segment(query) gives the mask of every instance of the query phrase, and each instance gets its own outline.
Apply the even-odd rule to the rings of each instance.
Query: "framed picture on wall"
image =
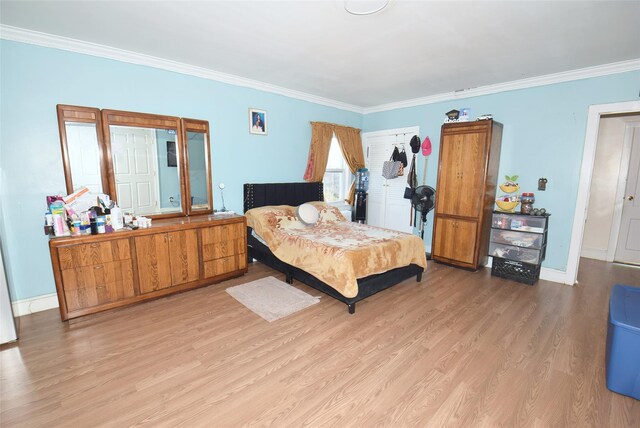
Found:
[[[262,135],[267,135],[267,114],[265,110],[250,108],[249,111],[249,130],[251,134]]]

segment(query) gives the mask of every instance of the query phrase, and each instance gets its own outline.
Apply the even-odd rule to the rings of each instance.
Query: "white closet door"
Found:
[[[382,177],[383,163],[389,159],[393,151],[396,140],[395,134],[390,135],[376,135],[365,138],[364,147],[366,159],[366,165],[370,172],[367,213],[367,224],[411,233],[413,229],[410,225],[410,201],[403,198],[406,185],[406,175],[393,179],[388,180]],[[408,173],[408,166],[404,171]]]
[[[391,151],[387,151],[387,144],[384,137],[373,137],[367,140],[365,149],[366,161],[366,165],[369,170],[369,185],[367,201],[367,224],[380,227],[385,227],[385,205],[387,180],[382,177],[382,169],[384,161],[389,159]]]
[[[408,164],[405,170],[405,175],[395,179],[387,180],[386,197],[385,227],[391,229],[405,232],[412,233],[412,227],[410,226],[411,218],[411,205],[410,200],[404,198],[404,191],[407,186],[407,177],[411,163],[411,151],[410,147],[407,154]]]

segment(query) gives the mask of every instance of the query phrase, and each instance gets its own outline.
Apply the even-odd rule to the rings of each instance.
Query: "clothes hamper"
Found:
[[[640,400],[640,288],[617,284],[612,289],[610,297],[606,354],[606,367],[607,387],[613,391]]]

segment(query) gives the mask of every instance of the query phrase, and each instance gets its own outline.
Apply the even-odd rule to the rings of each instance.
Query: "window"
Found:
[[[326,202],[343,202],[347,195],[351,180],[351,173],[343,157],[339,144],[335,135],[332,139],[328,158],[327,167],[323,178],[324,192],[324,198]]]

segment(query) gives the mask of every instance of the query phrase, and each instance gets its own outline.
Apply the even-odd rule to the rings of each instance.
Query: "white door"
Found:
[[[92,193],[103,193],[102,180],[100,164],[100,149],[97,138],[96,125],[87,123],[67,122],[65,127],[69,157],[73,174],[72,178],[75,190],[85,185]]]
[[[640,265],[640,155],[640,128],[635,127],[633,135],[627,180],[624,197],[622,216],[618,241],[615,254],[614,261]]]
[[[367,224],[380,227],[385,227],[386,190],[388,181],[382,175],[382,166],[384,161],[388,160],[390,155],[385,138],[376,136],[366,140],[364,149],[365,157],[365,164],[369,171],[369,186],[367,200]]]
[[[404,198],[404,192],[407,185],[407,177],[411,163],[412,156],[410,147],[407,142],[407,150],[408,165],[405,169],[405,175],[394,179],[387,180],[386,195],[385,227],[391,229],[405,232],[412,233],[412,225],[411,227],[412,218],[411,201]]]
[[[150,129],[111,126],[111,144],[113,164],[118,202],[119,207],[126,211],[132,211],[137,215],[145,215],[159,212],[157,177],[157,154],[155,132]]]
[[[363,141],[366,166],[369,170],[369,182],[367,216],[367,223],[371,225],[405,232],[412,233],[411,218],[411,208],[410,201],[404,198],[404,191],[407,186],[407,176],[411,159],[411,152],[409,144],[409,139],[420,131],[416,128],[409,128],[400,130],[381,131],[363,134]],[[390,158],[396,144],[400,150],[404,139],[409,164],[405,170],[405,175],[394,179],[385,179],[382,175],[383,163]],[[404,137],[399,134],[406,133]]]

